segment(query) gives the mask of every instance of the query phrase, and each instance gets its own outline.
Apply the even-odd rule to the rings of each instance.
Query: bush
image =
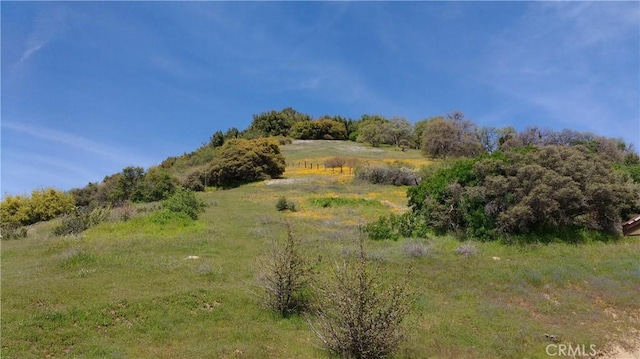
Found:
[[[74,234],[77,234],[104,221],[109,217],[110,208],[98,207],[91,210],[87,207],[77,207],[72,213],[63,216],[60,225],[59,225],[53,229],[53,234],[59,236]]]
[[[293,212],[294,212],[298,209],[296,209],[296,204],[292,201],[287,200],[286,197],[282,196],[278,200],[276,204],[276,209],[279,211],[289,210]]]
[[[264,290],[264,302],[267,307],[285,317],[300,312],[306,308],[308,303],[307,289],[313,275],[313,267],[309,259],[303,255],[301,248],[301,241],[293,235],[291,225],[285,221],[284,225],[287,233],[286,241],[275,241],[271,252],[259,261],[259,275],[258,279],[260,287]]]
[[[489,240],[514,236],[534,235],[556,237],[565,242],[567,229],[594,231],[614,235],[621,235],[621,221],[640,210],[640,186],[630,181],[628,176],[612,169],[612,164],[581,146],[540,146],[523,148],[473,159],[456,161],[452,166],[441,168],[423,179],[419,186],[409,188],[410,204],[415,214],[422,217],[428,226],[439,232],[449,232],[483,240]]]
[[[402,322],[410,308],[411,301],[406,281],[397,281],[390,285],[379,282],[378,279],[385,277],[370,270],[364,251],[361,246],[359,259],[356,263],[344,262],[340,265],[336,265],[333,274],[333,280],[323,285],[320,291],[322,302],[315,307],[315,319],[309,318],[308,322],[324,347],[334,354],[346,358],[384,358],[393,353],[405,338]]]
[[[403,248],[403,252],[409,257],[414,258],[421,258],[429,255],[432,250],[432,247],[427,245],[422,242],[414,241],[407,242]]]
[[[454,250],[455,253],[462,256],[469,257],[475,256],[478,254],[478,250],[476,246],[475,245],[470,243],[466,243],[458,246]]]
[[[412,186],[417,185],[419,181],[418,172],[409,166],[401,163],[396,163],[384,166],[365,166],[357,167],[355,173],[356,179],[362,180],[374,184],[392,185],[401,186]]]
[[[74,200],[73,196],[67,193],[50,188],[32,191],[31,196],[12,196],[8,195],[0,203],[0,218],[3,229],[18,228],[22,226],[33,224],[42,221],[46,221],[54,218],[60,215],[73,211],[74,205]]]
[[[204,174],[199,170],[194,170],[188,174],[186,180],[181,184],[185,188],[197,192],[205,190],[204,179]]]
[[[396,240],[401,237],[426,237],[428,233],[428,228],[420,216],[418,216],[410,212],[399,215],[390,214],[388,218],[384,216],[380,216],[376,221],[366,224],[363,229],[363,232],[367,234],[370,240],[385,240],[387,239]]]
[[[4,226],[4,222],[1,227],[1,233],[0,237],[4,240],[10,240],[17,239],[26,238],[28,234],[28,231],[26,227],[20,227],[5,225]]]
[[[393,229],[391,221],[385,216],[380,216],[377,221],[366,224],[363,229],[363,232],[367,234],[369,239],[376,240],[398,240],[401,236]]]
[[[199,213],[203,210],[204,206],[202,202],[198,201],[193,192],[189,190],[182,188],[178,188],[171,197],[170,197],[163,203],[163,207],[171,212],[182,213],[193,219],[197,219]]]
[[[273,138],[269,139],[262,138],[253,140],[237,139],[233,139],[226,142],[220,149],[219,156],[213,160],[208,170],[207,174],[210,184],[221,187],[231,187],[243,183],[279,177],[285,171],[285,160],[280,151],[277,141]]]

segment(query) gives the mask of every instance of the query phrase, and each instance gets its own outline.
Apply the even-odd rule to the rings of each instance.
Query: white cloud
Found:
[[[39,126],[26,124],[22,124],[10,121],[3,121],[1,125],[3,129],[14,131],[28,135],[34,138],[54,142],[61,145],[74,148],[81,151],[80,153],[92,153],[99,156],[103,160],[107,160],[116,163],[126,164],[135,163],[149,163],[150,161],[139,155],[130,152],[123,149],[101,143],[72,134],[50,128]]]
[[[36,15],[34,27],[30,33],[21,56],[18,61],[14,64],[15,68],[23,65],[31,58],[52,41],[65,31],[67,14],[65,8],[57,5],[53,7],[42,8]]]
[[[591,131],[614,137],[621,137],[637,143],[638,132],[629,134],[629,128],[638,128],[640,91],[638,84],[640,55],[638,40],[638,4],[627,3],[581,2],[537,2],[530,5],[527,13],[516,21],[516,26],[505,30],[487,45],[485,58],[478,67],[479,79],[494,90],[541,111],[548,121],[553,121],[566,127]]]

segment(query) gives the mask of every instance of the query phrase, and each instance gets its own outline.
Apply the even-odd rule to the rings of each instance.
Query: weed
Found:
[[[411,302],[406,283],[401,281],[391,285],[383,285],[377,279],[383,277],[371,271],[361,243],[359,259],[355,263],[346,261],[334,267],[333,280],[327,283],[320,289],[322,301],[315,308],[316,317],[307,319],[312,330],[320,340],[323,346],[332,353],[347,358],[382,358],[392,354],[405,339],[405,333],[401,325],[410,308]]]
[[[284,222],[287,235],[285,242],[274,242],[274,246],[269,254],[259,262],[258,277],[260,287],[264,290],[265,296],[264,300],[267,307],[285,317],[303,310],[307,305],[307,295],[306,290],[313,274],[313,267],[310,261],[303,253],[300,247],[301,243],[299,239],[294,236],[290,223]]]
[[[287,200],[287,198],[283,196],[281,196],[278,200],[276,204],[276,208],[279,212],[280,211],[288,210],[293,212],[297,211],[296,205],[294,201]]]
[[[376,200],[372,200],[361,198],[353,198],[331,197],[318,197],[316,198],[311,198],[307,199],[307,202],[312,205],[322,207],[324,208],[336,206],[365,206],[380,207],[382,206],[380,202]]]
[[[427,256],[431,254],[433,249],[432,246],[426,245],[425,243],[413,240],[415,241],[409,241],[403,246],[403,251],[405,255],[411,258],[421,258]]]
[[[457,254],[466,257],[470,257],[475,256],[478,254],[478,250],[476,246],[475,245],[470,243],[465,243],[467,244],[462,244],[455,248],[454,251]]]

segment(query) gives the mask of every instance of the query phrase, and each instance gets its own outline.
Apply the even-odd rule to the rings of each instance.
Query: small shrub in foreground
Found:
[[[320,291],[322,301],[315,309],[316,317],[307,319],[311,328],[320,340],[322,345],[333,354],[346,358],[383,358],[392,354],[405,339],[405,334],[401,324],[409,310],[411,301],[406,282],[400,281],[390,285],[384,285],[376,279],[384,277],[371,271],[362,247],[357,263],[345,262],[335,266],[332,281],[326,283]]]
[[[259,268],[258,279],[260,287],[265,291],[264,304],[270,309],[278,313],[283,317],[300,312],[307,307],[307,288],[313,275],[313,267],[310,260],[302,253],[300,240],[294,236],[291,226],[288,222],[284,222],[287,233],[286,241],[275,242],[271,252],[258,263]]]

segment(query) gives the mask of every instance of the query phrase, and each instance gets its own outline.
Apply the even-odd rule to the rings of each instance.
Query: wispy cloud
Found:
[[[13,194],[27,192],[34,188],[40,188],[53,185],[65,190],[86,185],[86,183],[100,181],[106,175],[117,172],[128,165],[147,166],[152,164],[151,160],[137,151],[114,145],[103,143],[67,132],[38,125],[13,122],[3,120],[1,125],[3,142],[2,159],[2,191]]]
[[[56,6],[55,7],[41,10],[37,13],[34,26],[28,38],[21,56],[14,65],[14,68],[24,65],[29,59],[35,55],[49,43],[62,33],[65,31],[65,24],[67,15],[64,7]]]
[[[638,28],[640,23],[637,3],[595,2],[543,2],[530,4],[527,13],[518,20],[513,28],[504,31],[488,44],[485,57],[478,68],[481,80],[495,90],[543,111],[550,121],[562,123],[566,126],[600,133],[611,136],[616,132],[615,128],[638,128],[639,110],[638,99],[640,95],[638,84],[640,54]],[[637,133],[629,134],[626,130],[626,140],[638,142]],[[621,68],[635,69],[635,73],[621,72]]]
[[[98,155],[103,160],[107,160],[116,163],[128,164],[133,163],[150,163],[142,155],[135,154],[117,147],[111,146],[69,133],[41,126],[26,124],[3,120],[1,127],[5,130],[9,130],[24,134],[34,138],[54,142],[61,145],[78,149],[81,153]]]

